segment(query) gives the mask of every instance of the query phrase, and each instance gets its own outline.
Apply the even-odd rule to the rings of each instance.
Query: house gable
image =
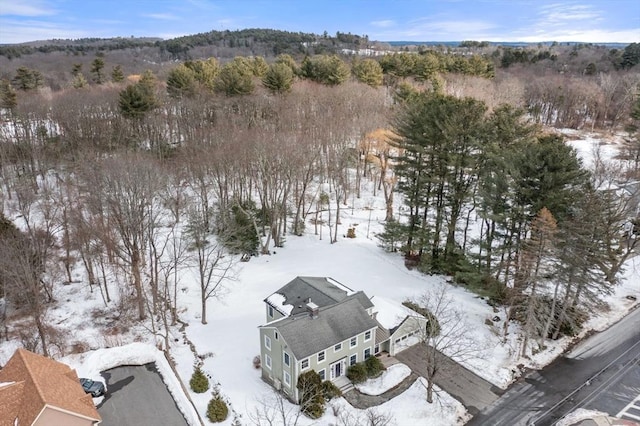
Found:
[[[23,349],[18,349],[0,372],[0,382],[14,382],[23,383],[22,397],[17,410],[17,414],[20,424],[31,425],[47,406],[74,413],[89,420],[93,423],[98,423],[101,419],[93,403],[92,398],[83,391],[75,371],[66,365]]]

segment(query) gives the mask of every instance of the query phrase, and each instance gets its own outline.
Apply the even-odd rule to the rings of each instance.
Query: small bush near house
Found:
[[[215,395],[210,401],[207,407],[207,417],[211,422],[215,423],[224,421],[227,417],[229,411],[226,403],[222,399],[219,395]]]
[[[386,369],[380,360],[380,359],[374,356],[371,356],[365,360],[364,363],[366,370],[368,378],[373,378],[379,376],[381,372]]]
[[[190,380],[190,386],[192,390],[196,393],[203,393],[207,391],[209,387],[209,383],[208,379],[205,375],[200,368],[196,368]]]
[[[368,377],[367,370],[366,366],[362,363],[356,363],[347,369],[347,373],[346,374],[348,379],[355,384],[364,382]]]
[[[300,392],[300,408],[303,413],[312,419],[316,419],[322,416],[325,410],[325,399],[323,393],[323,389],[322,382],[318,373],[313,370],[311,370],[300,375],[298,379],[297,388]]]
[[[321,383],[322,388],[322,392],[325,400],[328,401],[336,397],[342,396],[342,393],[338,387],[332,382],[328,380],[326,380]]]

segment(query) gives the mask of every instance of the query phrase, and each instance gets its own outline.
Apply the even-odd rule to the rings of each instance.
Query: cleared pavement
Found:
[[[122,366],[102,372],[107,384],[107,394],[102,404],[97,408],[103,420],[100,426],[184,426],[188,425],[157,371],[154,362],[141,366]]]
[[[487,381],[444,355],[438,353],[438,370],[434,382],[438,386],[461,402],[473,416],[484,409],[498,399],[497,388]],[[427,376],[425,358],[426,360],[426,348],[421,344],[417,344],[395,355],[398,360],[410,367],[412,371],[426,378]]]

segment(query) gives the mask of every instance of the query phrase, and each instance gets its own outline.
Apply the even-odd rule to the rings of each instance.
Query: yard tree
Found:
[[[96,84],[102,84],[104,81],[103,68],[104,70],[105,64],[103,57],[96,57],[92,62],[90,71],[93,76],[93,79]]]
[[[330,86],[335,86],[343,83],[350,77],[350,70],[348,65],[336,55],[329,56],[325,55],[317,55],[317,56],[305,58],[301,66],[301,72],[302,76],[313,81]]]
[[[149,228],[158,226],[154,222],[158,219],[149,208],[154,202],[161,179],[158,167],[145,155],[121,155],[107,158],[87,168],[84,173],[86,182],[91,188],[88,200],[90,208],[95,212],[105,211],[109,226],[115,240],[111,240],[109,233],[99,235],[126,266],[133,286],[139,319],[146,319],[146,297],[143,279],[144,256],[149,244]]]
[[[552,316],[548,305],[545,301],[545,296],[556,271],[557,229],[557,222],[548,209],[542,208],[532,222],[530,236],[524,243],[520,255],[520,263],[514,283],[514,289],[518,292],[520,303],[516,303],[514,307],[522,311],[523,337],[521,356],[527,356],[530,337],[538,340],[546,338],[544,334],[546,319]]]
[[[257,56],[253,58],[251,65],[253,75],[259,78],[263,78],[269,68],[269,66],[266,61],[262,56]]]
[[[287,54],[281,54],[277,56],[275,63],[278,64],[283,64],[290,68],[294,75],[297,75],[299,71],[298,66],[296,62],[291,55]]]
[[[216,91],[220,92],[228,96],[233,96],[246,95],[252,93],[254,89],[253,76],[250,66],[239,60],[235,60],[228,63],[223,66],[217,76],[215,86]]]
[[[178,99],[189,97],[192,97],[196,91],[196,81],[194,72],[183,64],[180,64],[169,72],[167,79],[167,91],[170,97]]]
[[[426,397],[428,403],[433,403],[433,387],[438,377],[454,374],[449,369],[445,356],[458,363],[482,357],[484,348],[480,347],[470,334],[470,329],[466,322],[464,313],[459,309],[449,291],[449,286],[443,283],[430,289],[413,301],[420,311],[424,311],[425,315],[429,320],[426,326],[419,335],[424,351],[424,357],[423,361],[427,373],[425,378],[427,382]]]
[[[117,65],[113,67],[111,74],[111,78],[114,83],[118,83],[123,82],[125,78],[123,70],[121,65]]]
[[[205,60],[188,61],[184,63],[185,66],[194,72],[194,77],[200,85],[210,91],[213,91],[215,86],[216,78],[220,70],[220,66],[215,58],[209,58]]]
[[[3,78],[0,82],[0,108],[7,109],[11,111],[15,109],[17,105],[17,97],[15,92],[9,81]]]
[[[234,269],[235,261],[233,256],[225,252],[223,246],[216,241],[210,230],[206,228],[202,210],[194,207],[189,213],[186,231],[193,255],[200,289],[201,313],[201,324],[207,324],[207,301],[212,298],[218,298],[223,296],[225,290],[224,286],[227,281],[234,279]]]
[[[450,268],[457,250],[455,241],[461,215],[471,196],[477,177],[478,156],[483,139],[485,107],[483,103],[470,98],[460,99],[446,95],[422,93],[409,98],[395,118],[393,132],[397,135],[391,143],[402,153],[396,159],[397,164],[395,170],[398,177],[398,189],[405,197],[405,201],[409,208],[409,221],[407,229],[405,249],[407,253],[421,257],[425,253],[429,254],[428,267],[439,271],[443,267]]]
[[[357,80],[370,86],[377,87],[381,85],[383,81],[383,71],[378,61],[371,59],[366,59],[355,61],[352,67],[352,71]]]
[[[262,80],[264,86],[272,92],[280,94],[285,93],[290,91],[294,80],[294,74],[290,67],[282,63],[275,63],[270,65]]]
[[[12,80],[13,85],[19,90],[26,91],[37,89],[42,86],[44,82],[42,74],[39,71],[30,69],[24,66],[20,66],[16,71],[16,74]]]
[[[39,228],[32,228],[26,233],[19,231],[4,215],[0,215],[0,289],[3,297],[17,308],[22,309],[33,319],[37,335],[42,352],[45,356],[49,356],[48,327],[45,319],[47,303],[51,301],[51,292],[44,287],[43,277],[46,271],[47,257],[54,242],[52,235]]]

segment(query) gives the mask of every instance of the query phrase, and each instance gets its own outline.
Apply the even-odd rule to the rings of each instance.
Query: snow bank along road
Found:
[[[605,331],[596,334],[580,343],[568,354],[558,359],[542,370],[531,373],[514,384],[500,399],[477,415],[467,424],[471,425],[518,426],[530,425],[543,426],[550,425],[572,410],[580,407],[602,411],[615,415],[620,412],[640,394],[640,309],[636,309],[620,321]]]

